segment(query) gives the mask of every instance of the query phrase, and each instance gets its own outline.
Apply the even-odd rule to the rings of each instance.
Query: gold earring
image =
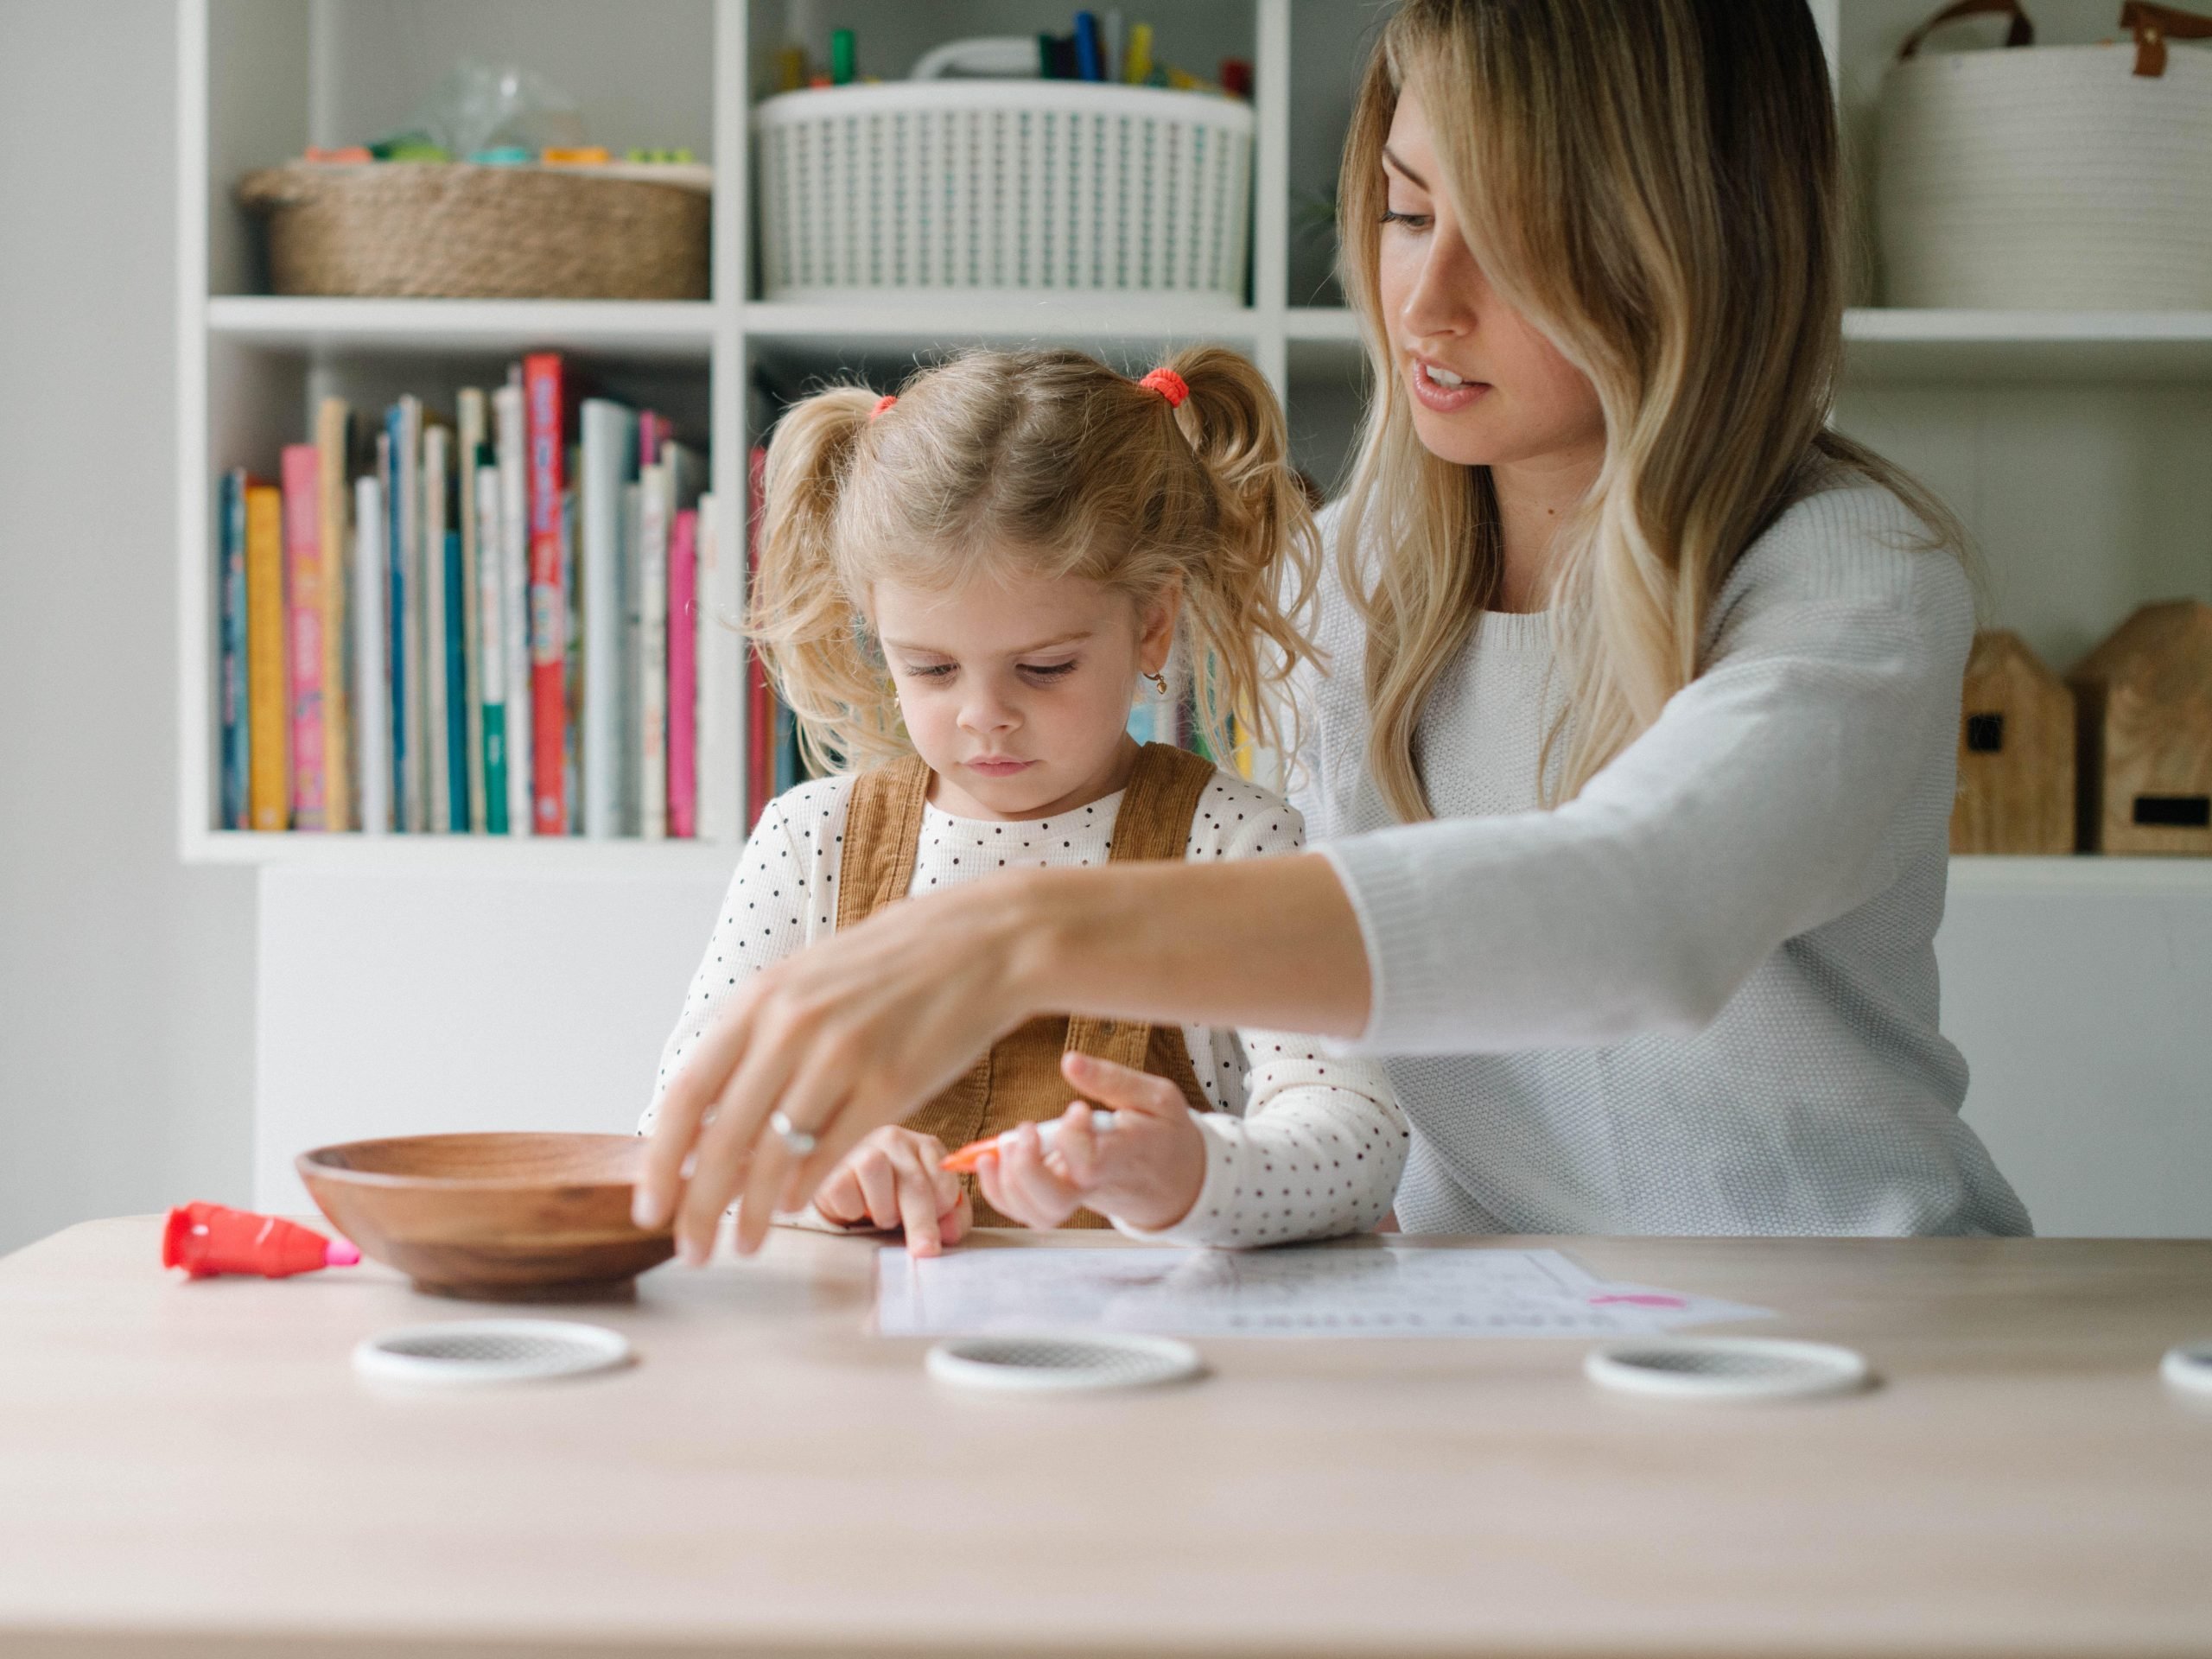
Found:
[[[1160,696],[1165,697],[1169,694],[1169,687],[1163,672],[1154,671],[1143,676],[1153,682]]]

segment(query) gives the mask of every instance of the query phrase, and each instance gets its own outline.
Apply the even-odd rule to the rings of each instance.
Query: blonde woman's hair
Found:
[[[1667,700],[1700,671],[1700,645],[1714,600],[1738,558],[1770,521],[1840,464],[1895,490],[1942,543],[1961,549],[1956,523],[1928,493],[1871,452],[1827,429],[1841,353],[1843,236],[1835,121],[1825,57],[1803,0],[1406,0],[1382,30],[1357,98],[1339,184],[1343,277],[1361,319],[1375,388],[1338,531],[1338,567],[1367,626],[1368,764],[1389,806],[1407,822],[1432,815],[1414,756],[1414,730],[1431,691],[1498,591],[1503,554],[1491,473],[1439,460],[1419,442],[1389,346],[1378,287],[1379,238],[1387,195],[1382,155],[1402,88],[1420,99],[1452,209],[1493,288],[1591,379],[1604,412],[1606,456],[1582,514],[1560,531],[1549,604],[1566,710],[1546,741],[1539,782],[1548,801],[1572,796],[1657,717]]]
[[[1189,389],[1181,404],[1076,351],[973,351],[916,373],[878,418],[874,391],[843,385],[806,398],[784,414],[766,454],[764,513],[747,626],[817,768],[843,771],[910,751],[891,678],[868,623],[869,591],[881,579],[936,592],[1014,572],[1097,581],[1144,604],[1180,583],[1179,646],[1190,670],[1198,728],[1216,757],[1227,757],[1232,716],[1263,745],[1285,745],[1283,681],[1312,651],[1303,624],[1319,560],[1318,532],[1289,457],[1281,408],[1259,371],[1233,351],[1198,346],[1168,360]]]

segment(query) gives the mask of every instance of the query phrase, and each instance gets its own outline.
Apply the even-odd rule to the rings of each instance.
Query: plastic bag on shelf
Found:
[[[420,137],[460,160],[499,146],[521,146],[532,151],[582,146],[585,130],[575,99],[537,72],[512,63],[489,64],[464,57],[454,66],[413,113],[406,137]]]

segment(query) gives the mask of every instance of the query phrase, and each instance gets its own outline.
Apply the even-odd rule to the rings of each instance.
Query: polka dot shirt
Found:
[[[1184,1038],[1211,1111],[1197,1118],[1208,1150],[1205,1184],[1185,1221],[1160,1233],[1124,1232],[1168,1242],[1249,1247],[1368,1230],[1388,1214],[1408,1148],[1408,1131],[1380,1062],[1338,1058],[1306,1036],[1185,1026]],[[769,804],[744,849],[709,942],[665,1049],[641,1130],[651,1128],[661,1095],[735,987],[753,973],[832,934],[850,779],[833,776],[799,785]],[[1049,819],[1007,823],[958,817],[925,807],[910,894],[919,895],[1009,869],[1102,866],[1109,861],[1119,793]],[[1192,860],[1239,858],[1297,851],[1305,844],[1301,817],[1279,798],[1229,772],[1217,772],[1200,799],[1185,855]]]

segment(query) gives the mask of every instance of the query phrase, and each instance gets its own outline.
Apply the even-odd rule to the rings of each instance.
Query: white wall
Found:
[[[185,870],[175,855],[173,219],[175,16],[168,0],[0,0],[0,1251],[88,1216],[150,1210],[188,1198],[245,1198],[251,1144],[253,886],[246,872]]]

